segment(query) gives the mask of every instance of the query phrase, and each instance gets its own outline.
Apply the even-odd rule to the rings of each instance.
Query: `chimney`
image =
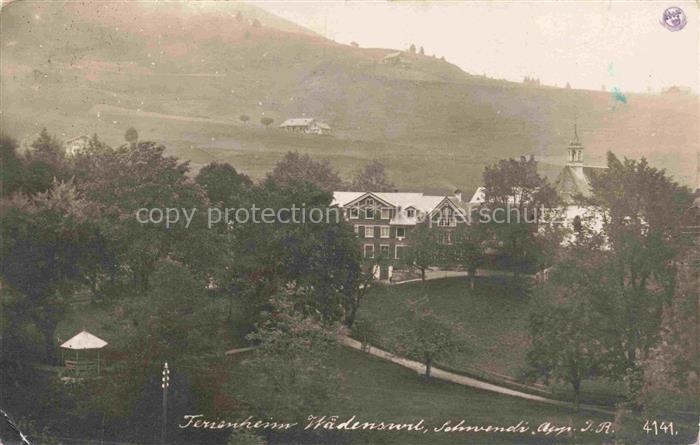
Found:
[[[454,191],[454,195],[456,199],[460,202],[462,202],[462,191],[459,189],[457,189]]]

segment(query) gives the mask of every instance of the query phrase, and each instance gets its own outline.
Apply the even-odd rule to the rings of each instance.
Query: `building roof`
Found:
[[[401,56],[401,52],[394,52],[386,55],[385,55],[383,59],[386,60],[400,57]]]
[[[302,126],[307,126],[311,124],[314,120],[314,118],[292,118],[285,120],[279,127]]]
[[[333,200],[332,205],[336,205],[343,207],[351,205],[356,201],[365,196],[372,196],[395,208],[406,209],[412,207],[421,212],[429,213],[447,197],[444,195],[424,195],[423,193],[403,192],[350,192],[336,191],[333,195]]]
[[[100,349],[107,345],[107,342],[92,334],[88,332],[83,330],[67,341],[60,345],[61,348],[77,350],[96,349]]]
[[[89,137],[86,135],[80,135],[67,140],[67,141],[64,143],[69,144],[80,141],[81,142],[85,142],[89,141]]]
[[[580,166],[570,165],[566,165],[561,171],[554,184],[555,189],[565,202],[572,202],[576,196],[590,197],[592,194],[590,182],[590,177],[602,171],[607,167]]]
[[[469,205],[477,205],[481,204],[485,202],[486,187],[480,185],[476,190],[469,202]],[[519,187],[514,188],[514,195],[508,197],[508,203],[515,204],[518,199],[516,195],[520,193],[523,190]]]

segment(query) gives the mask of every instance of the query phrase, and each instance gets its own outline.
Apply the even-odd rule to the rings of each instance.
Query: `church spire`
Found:
[[[583,145],[580,143],[577,130],[577,123],[575,120],[574,125],[574,137],[570,142],[567,148],[568,152],[568,158],[567,165],[575,165],[580,166],[583,162]]]

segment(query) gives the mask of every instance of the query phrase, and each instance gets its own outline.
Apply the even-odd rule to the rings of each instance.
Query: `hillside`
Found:
[[[470,75],[449,63],[429,56],[405,55],[411,66],[403,67],[380,63],[392,49],[365,49],[335,43],[251,5],[238,2],[30,2],[18,0],[4,7],[0,16],[2,130],[27,141],[43,126],[65,138],[96,132],[113,145],[121,143],[124,130],[134,124],[142,138],[164,142],[175,155],[191,160],[195,168],[213,160],[223,160],[256,177],[262,177],[287,150],[296,149],[330,161],[346,176],[372,158],[385,162],[396,185],[407,190],[444,190],[459,187],[470,191],[479,184],[483,166],[503,157],[534,153],[546,164],[562,164],[576,115],[587,162],[602,165],[607,149],[631,157],[647,156],[654,165],[665,167],[682,182],[694,183],[694,161],[698,146],[698,102],[695,96],[628,95],[624,104],[609,93],[527,86]],[[334,135],[318,137],[287,134],[272,128],[291,116],[315,116],[334,127]],[[267,131],[258,123],[262,115],[276,119]],[[246,126],[238,118],[242,113],[252,117]]]

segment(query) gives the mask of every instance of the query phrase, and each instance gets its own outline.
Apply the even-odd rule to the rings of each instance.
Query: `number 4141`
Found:
[[[644,425],[642,429],[646,432],[647,435],[670,435],[674,436],[678,434],[673,422],[669,422],[653,420],[651,421],[647,420]]]

